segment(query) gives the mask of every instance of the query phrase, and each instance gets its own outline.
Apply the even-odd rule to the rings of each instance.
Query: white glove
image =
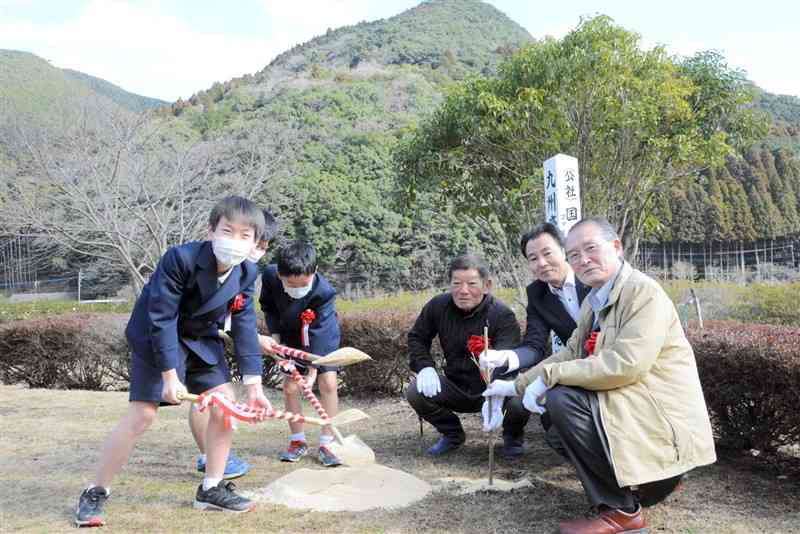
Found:
[[[479,360],[481,369],[494,369],[502,366],[508,364],[508,373],[519,368],[519,359],[516,353],[512,350],[497,350],[489,349],[485,354],[481,354]]]
[[[502,425],[503,417],[502,410],[505,398],[502,396],[492,396],[485,400],[482,406],[483,426],[483,430],[486,432],[490,432]],[[490,398],[492,406],[491,413],[489,413],[489,402]]]
[[[514,381],[495,380],[490,384],[482,394],[484,397],[495,396],[505,396],[503,397],[517,396],[516,388]]]
[[[437,372],[433,367],[425,367],[417,374],[416,383],[418,392],[429,398],[433,397],[441,391],[441,382]]]
[[[548,388],[542,380],[541,377],[537,377],[525,390],[523,398],[523,406],[528,410],[534,413],[541,415],[545,413],[546,409],[544,405],[539,403],[539,398],[546,392]]]

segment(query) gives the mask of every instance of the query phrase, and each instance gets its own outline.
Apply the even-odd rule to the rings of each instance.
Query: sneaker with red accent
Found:
[[[75,524],[79,527],[96,527],[103,526],[105,522],[103,515],[103,507],[109,495],[108,491],[102,487],[97,486],[86,489],[81,493],[75,514]]]
[[[331,449],[324,445],[320,445],[318,452],[318,458],[322,465],[326,467],[334,467],[342,465],[341,461],[335,454]]]
[[[288,462],[297,462],[308,453],[308,447],[306,441],[301,441],[291,440],[287,449],[287,450],[280,453],[279,458],[281,461]]]

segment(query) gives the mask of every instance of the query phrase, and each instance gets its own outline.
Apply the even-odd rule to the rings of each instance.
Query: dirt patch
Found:
[[[256,500],[285,505],[293,509],[307,509],[315,511],[363,511],[377,508],[390,509],[406,507],[426,497],[431,490],[431,486],[426,482],[405,472],[379,465],[371,465],[356,467],[342,467],[334,469],[299,469],[276,480],[262,490],[251,493]]]
[[[461,477],[444,477],[434,481],[434,486],[437,490],[447,492],[456,495],[466,495],[482,491],[507,492],[534,486],[527,478],[515,481],[511,481],[494,478],[491,485],[487,478],[481,479],[473,479]]]

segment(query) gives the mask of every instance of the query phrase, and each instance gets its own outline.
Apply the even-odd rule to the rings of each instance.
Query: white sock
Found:
[[[203,463],[205,463],[207,462],[207,458],[206,454],[200,454],[199,456],[199,460]]]
[[[334,442],[334,437],[333,435],[325,434],[321,434],[319,440],[320,447],[329,445]]]
[[[202,483],[203,489],[203,491],[206,491],[213,487],[217,486],[222,480],[221,478],[211,478],[205,477],[207,478],[204,478]]]
[[[290,435],[290,441],[300,441],[305,442],[306,440],[304,432],[298,432],[300,433],[295,433]]]

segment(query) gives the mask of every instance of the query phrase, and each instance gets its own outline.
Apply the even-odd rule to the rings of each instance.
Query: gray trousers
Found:
[[[621,509],[631,512],[637,508],[638,502],[633,492],[628,487],[622,488],[618,486],[611,463],[607,440],[600,417],[599,404],[596,393],[582,388],[558,385],[546,392],[546,406],[552,426],[548,432],[555,430],[560,438],[560,447],[553,447],[556,451],[568,458],[574,466],[588,498],[592,506],[598,507],[602,505],[615,509]]]
[[[683,478],[683,474],[667,479],[641,485],[634,491],[627,487],[619,487],[614,474],[606,434],[602,424],[597,393],[580,388],[560,385],[548,390],[546,397],[547,411],[542,421],[546,431],[545,441],[560,454],[572,462],[592,506],[598,507],[602,505],[631,512],[639,505],[651,506],[661,501],[674,491]]]
[[[485,398],[479,394],[470,394],[464,391],[445,376],[439,374],[441,385],[441,391],[430,399],[417,391],[416,380],[412,380],[406,391],[406,399],[420,417],[435,427],[442,435],[459,442],[464,442],[465,434],[459,418],[455,412],[464,413],[471,413],[480,412]],[[524,408],[521,402],[521,397],[510,397],[505,402],[504,409],[506,413],[503,422],[503,435],[519,440],[524,438],[524,428],[532,414]]]

